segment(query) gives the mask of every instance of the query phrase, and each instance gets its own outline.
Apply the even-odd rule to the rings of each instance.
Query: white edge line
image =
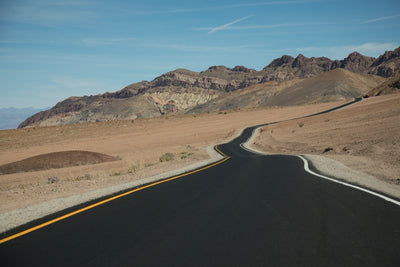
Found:
[[[353,188],[370,194],[400,206],[400,201],[391,198],[373,191],[369,190],[365,188],[361,187],[348,183],[332,178],[316,173],[309,168],[309,163],[307,159],[300,155],[286,154],[284,155],[290,156],[294,156],[298,157],[303,160],[304,164],[304,170],[313,175],[330,181],[333,182],[341,184],[345,186]],[[247,141],[240,144],[240,147],[252,153],[254,153],[260,155],[269,155],[269,154],[254,150],[247,144],[257,129],[258,129],[263,126],[255,128],[252,133],[252,134]]]
[[[361,187],[351,184],[332,178],[316,173],[313,171],[309,169],[309,164],[307,160],[308,159],[306,159],[300,155],[292,155],[298,157],[303,160],[304,164],[304,169],[309,173],[313,175],[330,181],[344,185],[352,188],[357,189],[362,191],[373,195],[400,206],[400,202],[386,196],[373,191],[369,190],[365,188]]]

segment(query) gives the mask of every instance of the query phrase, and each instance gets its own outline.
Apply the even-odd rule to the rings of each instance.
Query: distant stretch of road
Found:
[[[20,228],[0,237],[1,239],[18,234],[0,245],[0,266],[400,266],[400,206],[370,194],[317,177],[305,171],[302,160],[294,156],[263,156],[244,150],[240,146],[251,134],[253,128],[247,128],[241,136],[227,144],[220,145],[216,148],[226,156],[222,161],[200,170],[166,180],[157,184],[130,191],[112,200],[105,198],[103,203],[93,202],[53,215]],[[44,223],[41,227],[30,229]]]

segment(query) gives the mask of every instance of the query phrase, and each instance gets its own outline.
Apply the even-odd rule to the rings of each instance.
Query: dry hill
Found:
[[[241,108],[261,107],[268,106],[282,106],[299,105],[313,103],[320,103],[333,101],[348,100],[361,96],[384,81],[384,78],[375,75],[361,74],[354,73],[343,69],[335,69],[310,78],[298,79],[278,82],[274,81],[256,85],[221,96],[202,105],[199,105],[188,112],[195,113],[207,112],[215,110],[225,110]]]
[[[393,73],[391,77],[386,81],[369,92],[368,92],[367,96],[377,96],[382,95],[395,93],[399,93],[400,91],[400,69],[397,70],[397,71]]]

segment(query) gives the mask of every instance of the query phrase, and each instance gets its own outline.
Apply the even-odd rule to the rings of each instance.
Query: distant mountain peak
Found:
[[[287,55],[283,55],[282,57],[274,59],[266,68],[268,67],[270,68],[274,68],[279,67],[286,64],[292,64],[292,63],[294,60],[295,59],[291,56]]]
[[[207,69],[210,71],[227,71],[230,69],[225,66],[221,65],[218,66],[212,66]]]
[[[299,68],[303,67],[311,62],[312,60],[308,58],[301,54],[299,54],[295,59],[292,64],[292,67],[295,68]]]

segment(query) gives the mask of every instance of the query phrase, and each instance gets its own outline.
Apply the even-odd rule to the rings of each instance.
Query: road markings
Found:
[[[210,168],[220,164],[226,161],[231,158],[219,150],[217,145],[214,148],[225,157],[223,159],[212,164],[193,171],[182,174],[163,180],[146,185],[132,190],[115,196],[93,204],[78,210],[59,217],[31,228],[8,237],[0,240],[0,244],[1,244],[16,238],[27,234],[52,224],[88,210],[122,197],[144,189],[163,183],[170,181],[202,171]]]
[[[358,186],[348,183],[332,178],[316,173],[310,169],[309,170],[309,165],[308,161],[304,157],[299,155],[294,155],[296,156],[303,160],[304,164],[304,169],[309,173],[315,176],[337,183],[356,189],[360,190],[367,193],[371,194],[385,200],[393,203],[399,206],[400,206],[400,202],[396,200],[386,196],[378,193],[359,186]]]
[[[226,154],[219,150],[218,146],[217,144],[214,148],[214,149],[226,158],[230,158],[230,157],[226,155]]]
[[[400,206],[400,201],[398,201],[382,194],[373,191],[362,187],[358,186],[333,178],[322,175],[315,172],[310,169],[308,160],[302,156],[298,155],[288,154],[283,154],[281,155],[290,156],[295,156],[301,158],[304,163],[304,170],[313,175],[324,179],[350,187],[373,195],[380,198]],[[251,137],[247,140],[247,141],[240,144],[240,147],[245,150],[254,154],[271,156],[269,154],[259,151],[249,147],[246,147],[246,144]],[[253,135],[255,131],[254,130],[259,128],[260,127],[253,129],[252,135]]]

